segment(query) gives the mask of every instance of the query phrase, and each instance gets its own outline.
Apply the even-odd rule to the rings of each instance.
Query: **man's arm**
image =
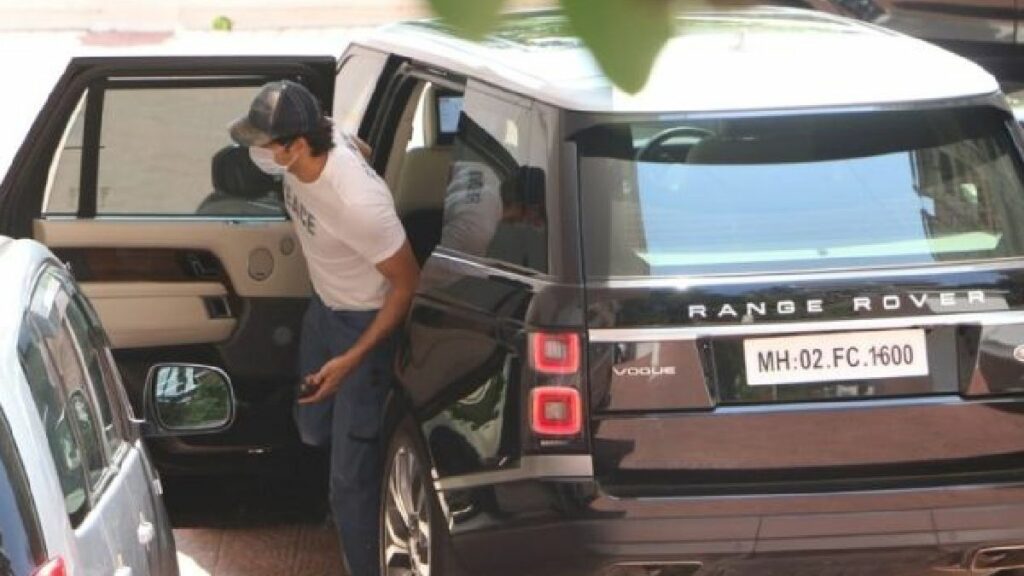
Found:
[[[300,399],[300,403],[313,403],[326,399],[336,392],[342,380],[363,361],[374,348],[403,323],[410,307],[417,287],[420,270],[407,240],[397,253],[375,266],[389,282],[390,288],[382,307],[378,312],[373,322],[350,349],[329,361],[315,374],[307,376],[307,383],[315,387],[316,391],[310,396]]]

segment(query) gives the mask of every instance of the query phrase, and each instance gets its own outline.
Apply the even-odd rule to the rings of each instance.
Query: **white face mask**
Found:
[[[249,156],[258,168],[269,175],[278,176],[282,176],[287,172],[294,160],[287,165],[282,166],[275,161],[273,151],[261,147],[253,146],[249,146]]]

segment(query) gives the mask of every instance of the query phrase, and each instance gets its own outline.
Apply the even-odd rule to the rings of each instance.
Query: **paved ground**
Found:
[[[165,500],[174,524],[182,576],[345,576],[336,532],[327,515],[324,463],[314,460],[302,471],[295,471],[290,475],[264,476],[242,475],[204,479],[181,479],[165,478]]]
[[[258,526],[246,528],[190,528],[174,530],[182,576],[272,576],[283,575],[306,576],[340,576],[344,575],[334,529],[324,524],[306,524],[295,523],[273,526]]]

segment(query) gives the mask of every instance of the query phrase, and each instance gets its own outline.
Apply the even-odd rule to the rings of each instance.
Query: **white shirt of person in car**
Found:
[[[494,237],[503,214],[503,207],[500,191],[500,181],[492,169],[482,162],[470,161],[457,161],[451,167],[451,180],[446,193],[444,205],[444,220],[441,237],[441,245],[467,254],[479,256],[485,255]]]
[[[289,172],[284,176],[284,200],[306,258],[314,291],[328,307],[335,310],[362,311],[380,309],[389,288],[386,278],[377,270],[376,265],[397,253],[406,240],[404,229],[396,214],[393,197],[387,185],[368,164],[349,135],[335,132],[336,147],[329,152],[326,165],[316,181],[306,184]]]

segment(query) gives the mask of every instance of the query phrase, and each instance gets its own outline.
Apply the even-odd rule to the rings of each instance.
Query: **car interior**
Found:
[[[462,103],[461,95],[435,85],[428,81],[421,81],[414,89],[401,114],[398,127],[394,139],[385,178],[395,197],[396,210],[405,228],[418,262],[422,265],[440,240],[444,200],[452,162],[453,144]]]
[[[246,148],[228,144],[214,155],[211,162],[211,176],[213,191],[202,202],[197,209],[197,215],[229,215],[273,216],[281,214],[283,210],[282,187],[281,180],[262,172],[252,161]]]

